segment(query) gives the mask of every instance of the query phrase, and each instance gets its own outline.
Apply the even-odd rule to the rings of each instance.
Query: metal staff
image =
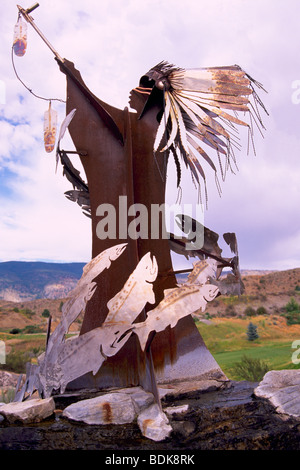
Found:
[[[38,7],[40,7],[39,6],[38,2],[31,7],[25,10],[25,9],[18,5],[17,4],[18,11],[19,9],[19,14],[21,14],[27,22],[31,24],[31,25],[50,49],[58,60],[61,62],[64,62],[64,60],[58,53],[35,24],[33,18],[28,14],[30,13]]]

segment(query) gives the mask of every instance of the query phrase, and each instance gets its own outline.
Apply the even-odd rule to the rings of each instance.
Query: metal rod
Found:
[[[35,24],[33,18],[28,14],[40,5],[36,4],[30,8],[26,10],[17,4],[17,8],[18,8],[20,14],[24,17],[27,22],[31,24],[31,25],[50,49],[58,60],[61,62],[64,62],[64,60],[58,53]]]
[[[51,326],[52,318],[51,314],[48,319],[47,330],[46,341],[46,345],[45,350],[47,350],[47,348],[50,336],[51,330]]]
[[[142,386],[145,390],[150,391],[153,395],[156,402],[160,410],[162,410],[162,407],[156,378],[153,359],[152,354],[151,347],[151,343],[156,333],[152,334],[149,342],[148,343],[147,347],[144,352],[145,356],[145,381],[142,380]],[[145,307],[142,312],[145,321],[147,317]],[[147,383],[147,379],[149,379],[151,384]],[[149,374],[148,376],[147,371]]]
[[[26,13],[28,14],[30,13],[38,7],[39,7],[39,3],[34,4],[32,7],[31,7],[27,9],[26,8]]]
[[[188,273],[192,272],[193,268],[188,268],[190,269],[184,269],[171,272],[174,274],[187,273]]]
[[[65,153],[68,154],[78,154],[80,156],[87,156],[87,152],[85,151],[69,151],[65,150]]]

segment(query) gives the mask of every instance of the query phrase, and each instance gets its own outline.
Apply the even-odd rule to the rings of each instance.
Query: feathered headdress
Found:
[[[205,146],[212,148],[217,154],[223,180],[228,168],[232,168],[232,161],[235,165],[233,147],[240,147],[236,139],[238,131],[236,126],[247,126],[249,130],[249,139],[253,142],[253,122],[259,129],[264,128],[259,111],[259,105],[267,112],[253,86],[263,89],[262,85],[253,79],[237,65],[232,66],[191,69],[185,70],[162,61],[140,79],[140,86],[135,90],[150,94],[140,118],[144,114],[154,97],[159,91],[163,93],[163,109],[154,144],[154,152],[171,152],[174,156],[178,174],[178,186],[180,182],[181,170],[178,156],[181,156],[186,165],[190,169],[193,179],[200,185],[199,175],[205,181],[205,174],[201,164],[201,159],[205,160],[215,172],[217,184],[220,189],[216,166],[206,151]],[[249,113],[249,123],[237,117],[239,112]],[[221,154],[226,159],[222,163]]]

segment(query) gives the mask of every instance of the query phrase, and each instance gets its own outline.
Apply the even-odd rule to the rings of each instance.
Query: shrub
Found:
[[[253,341],[259,338],[259,336],[257,332],[257,326],[253,324],[250,322],[247,329],[247,338],[249,341]]]
[[[8,333],[13,334],[17,334],[21,332],[22,330],[18,328],[14,328]]]
[[[44,349],[40,347],[34,347],[32,350],[33,356],[36,357],[41,353],[45,350]]]
[[[256,313],[258,315],[266,315],[267,313],[267,309],[266,311],[265,307],[261,306],[262,307],[258,307]]]
[[[20,312],[23,313],[26,317],[31,318],[32,318],[33,315],[35,315],[35,312],[28,308],[25,309]]]
[[[287,326],[288,325],[300,324],[300,312],[293,312],[284,314],[283,315],[286,319]]]
[[[0,364],[0,368],[5,369],[5,370],[17,373],[25,373],[26,371],[26,363],[30,361],[29,355],[27,352],[17,351],[12,350],[6,357],[6,363],[4,364]]]
[[[236,316],[237,314],[233,305],[229,304],[230,305],[227,305],[225,310],[225,314],[229,316]]]
[[[25,334],[31,334],[38,333],[42,332],[42,330],[39,326],[33,325],[26,325],[24,329],[21,331]]]
[[[300,314],[300,306],[296,301],[294,298],[291,298],[287,305],[285,307],[286,312],[290,313],[291,312],[299,312]]]
[[[244,314],[247,316],[255,316],[256,314],[256,312],[254,308],[250,306],[249,306],[244,310]]]
[[[0,401],[7,404],[13,401],[15,397],[15,389],[11,387],[5,390],[1,390],[0,399]]]
[[[268,364],[264,361],[260,359],[250,358],[245,355],[241,358],[241,362],[236,363],[232,368],[232,372],[239,378],[243,380],[247,380],[252,382],[256,382],[261,381],[264,375],[270,370]]]

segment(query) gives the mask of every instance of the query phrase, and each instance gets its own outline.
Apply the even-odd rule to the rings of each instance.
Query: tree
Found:
[[[299,324],[300,322],[300,306],[296,301],[294,298],[291,298],[289,302],[286,304],[285,309],[286,314],[285,312],[283,315],[286,319],[287,325]]]
[[[285,308],[286,312],[290,313],[293,312],[300,312],[300,305],[296,302],[295,298],[292,297],[288,303],[286,304]]]
[[[257,326],[250,322],[247,329],[247,337],[249,341],[253,341],[259,338],[259,336],[257,332]]]
[[[42,311],[42,316],[47,318],[48,317],[50,316],[50,311],[48,309],[44,309],[43,313]]]

